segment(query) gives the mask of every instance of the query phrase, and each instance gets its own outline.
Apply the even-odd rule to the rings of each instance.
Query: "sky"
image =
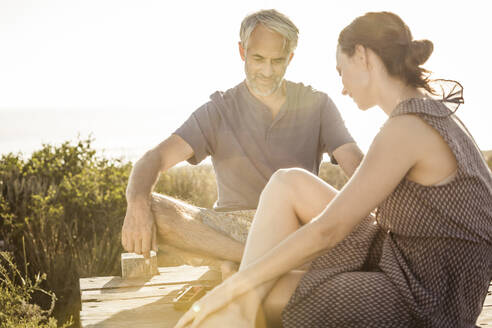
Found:
[[[241,20],[255,10],[274,8],[288,15],[300,30],[298,46],[285,78],[306,84],[327,93],[336,103],[351,133],[365,152],[386,117],[378,107],[362,113],[350,98],[341,95],[342,85],[335,67],[335,53],[339,31],[355,18],[369,11],[394,11],[410,26],[415,39],[430,39],[434,44],[434,53],[424,66],[432,71],[435,78],[455,79],[463,83],[465,103],[458,112],[482,149],[492,149],[492,110],[489,99],[492,68],[490,61],[490,36],[492,31],[487,1],[331,1],[261,1],[257,0],[239,1],[73,0],[0,0],[0,147],[0,151],[19,149],[25,151],[41,142],[50,142],[94,132],[95,139],[110,148],[136,147],[143,152],[168,136],[216,90],[226,90],[244,80],[244,66],[238,52],[239,28]],[[51,124],[41,123],[44,117],[56,117]],[[30,147],[26,146],[21,140],[30,140]]]

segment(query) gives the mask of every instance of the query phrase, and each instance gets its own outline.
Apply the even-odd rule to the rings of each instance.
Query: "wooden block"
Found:
[[[122,279],[132,278],[149,278],[159,273],[157,267],[157,259],[155,251],[150,251],[150,258],[145,259],[143,255],[132,253],[122,253],[121,257]]]

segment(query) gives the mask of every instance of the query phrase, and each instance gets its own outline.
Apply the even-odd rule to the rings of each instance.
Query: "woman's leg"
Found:
[[[264,312],[265,320],[270,328],[282,327],[281,322],[281,315],[283,310],[289,301],[301,279],[306,271],[294,270],[278,279],[270,291],[266,296],[262,304],[262,308]]]
[[[270,180],[261,195],[258,208],[249,234],[241,263],[240,270],[261,256],[303,225],[319,214],[336,195],[338,191],[316,176],[304,170],[298,169],[284,169],[276,172]],[[271,281],[260,286],[243,299],[242,309],[250,316],[256,313],[258,307],[275,282]],[[298,280],[288,277],[283,283],[289,282],[297,284]]]
[[[240,270],[264,254],[268,250],[275,246],[293,232],[319,214],[336,195],[338,191],[321,179],[307,171],[299,169],[283,169],[276,172],[272,177],[261,194],[258,207],[249,233],[241,263]]]
[[[303,225],[319,214],[336,195],[337,191],[318,177],[304,170],[296,169],[278,170],[272,177],[262,193],[259,204],[246,244],[243,258],[241,262],[240,271],[261,256]],[[240,309],[244,317],[249,321],[254,323],[259,306],[276,281],[270,281],[241,296],[227,310]],[[300,278],[299,274],[293,276],[289,274],[280,281],[284,286],[284,291],[291,291],[286,293],[275,293],[276,298],[265,304],[286,304]],[[266,313],[274,313],[267,309]]]

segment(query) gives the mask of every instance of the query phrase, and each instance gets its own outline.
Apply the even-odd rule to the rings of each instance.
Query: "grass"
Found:
[[[56,297],[54,293],[45,291],[40,285],[46,278],[46,274],[37,274],[34,278],[34,280],[25,273],[20,272],[9,253],[0,251],[0,328],[28,328],[32,327],[51,328],[55,328],[59,326],[57,320],[51,316],[55,305]],[[41,293],[48,297],[51,301],[50,306],[47,310],[43,310],[39,305],[32,303],[32,298],[35,293]],[[73,322],[69,321],[59,327],[69,327]],[[26,268],[28,263],[24,263]]]

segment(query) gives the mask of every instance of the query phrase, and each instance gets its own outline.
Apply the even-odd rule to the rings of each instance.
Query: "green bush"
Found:
[[[78,278],[99,275],[117,275],[120,271],[119,256],[122,251],[119,234],[126,209],[125,190],[131,165],[117,160],[99,159],[91,147],[91,140],[83,140],[73,145],[67,142],[58,147],[46,145],[39,151],[34,152],[30,158],[25,160],[19,155],[10,154],[2,156],[0,163],[0,239],[4,240],[6,249],[13,253],[15,263],[19,264],[24,260],[20,241],[24,238],[26,242],[26,259],[29,265],[27,274],[32,278],[40,272],[48,276],[42,284],[47,290],[54,291],[58,299],[54,312],[59,321],[66,321],[73,313],[77,318],[79,310],[79,295]],[[35,301],[45,306],[46,300],[40,297]]]
[[[196,206],[210,208],[212,207],[217,198],[217,189],[214,170],[211,165],[203,165],[193,166],[187,165],[173,168],[161,175],[154,189],[156,192],[168,195],[185,201]]]
[[[319,173],[319,177],[332,186],[339,190],[344,186],[348,179],[349,178],[345,175],[340,167],[324,161],[321,165]]]
[[[55,295],[40,288],[41,282],[46,279],[46,275],[36,275],[33,282],[28,275],[22,275],[13,262],[11,256],[6,252],[0,252],[0,328],[57,328],[57,322],[55,318],[50,317],[55,301]],[[42,293],[51,298],[51,305],[49,310],[43,310],[37,305],[31,303],[32,296],[35,292]],[[69,322],[61,327],[66,327],[72,323]]]

